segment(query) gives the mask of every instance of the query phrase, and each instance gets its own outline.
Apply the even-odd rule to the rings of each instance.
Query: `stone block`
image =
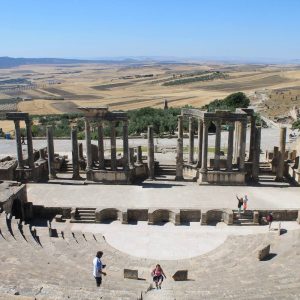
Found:
[[[260,261],[265,259],[265,258],[269,256],[270,252],[270,244],[268,244],[268,245],[258,251],[258,258]]]
[[[199,222],[200,220],[201,211],[196,209],[180,209],[180,220],[182,223],[187,222]]]
[[[228,225],[232,225],[233,223],[233,211],[229,209],[225,209],[222,214],[222,218],[224,223]]]
[[[58,222],[62,222],[63,220],[63,216],[59,214],[55,216],[55,221]]]
[[[174,275],[171,277],[175,280],[173,281],[187,281],[188,279],[188,270],[179,270],[177,271],[176,271]]]
[[[253,211],[253,224],[258,225],[259,223],[259,211]]]
[[[48,228],[49,232],[49,237],[56,237],[57,239],[58,235],[57,229],[52,228]]]
[[[126,269],[124,269],[124,278],[131,279],[133,279],[138,280],[138,270]]]
[[[200,224],[203,225],[207,225],[207,212],[205,212],[201,211],[201,215]]]

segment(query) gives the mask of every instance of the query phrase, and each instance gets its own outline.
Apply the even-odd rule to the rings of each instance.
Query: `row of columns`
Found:
[[[77,135],[78,131],[76,126],[71,128],[72,156],[73,174],[72,179],[80,179],[79,155],[78,146],[78,142]],[[47,126],[46,132],[47,136],[48,163],[49,169],[49,178],[52,179],[56,178],[56,173],[54,167],[54,153],[53,134],[53,130],[52,126]],[[123,140],[124,162],[124,167],[133,167],[134,161],[134,148],[128,148],[128,123],[124,121],[123,128]],[[99,168],[101,170],[105,169],[104,160],[103,126],[100,122],[98,125],[98,146]],[[89,178],[89,171],[91,171],[93,166],[92,167],[91,143],[90,133],[90,125],[87,120],[85,129],[87,146],[87,166],[86,170]],[[115,130],[111,130],[112,157],[115,158],[115,162],[111,163],[112,170],[116,170],[116,157],[114,153],[116,150],[116,144],[115,142],[116,138],[115,134]],[[138,145],[137,150],[137,164],[140,165],[142,164],[142,147]],[[111,128],[115,127],[114,122]],[[153,156],[154,158],[154,150],[153,145]]]
[[[230,124],[228,132],[228,146],[226,167],[227,171],[231,171],[233,161],[234,149],[238,149],[239,163],[239,170],[244,171],[245,167],[246,133],[247,121],[237,122]],[[206,172],[208,163],[208,129],[211,122],[208,120],[203,120],[199,118],[198,121],[198,151],[196,167],[201,168],[201,172]],[[180,181],[183,177],[183,163],[184,165],[183,156],[183,116],[178,116],[178,133],[177,146],[176,169],[176,179]],[[216,121],[216,134],[215,145],[214,166],[214,170],[220,170],[221,137],[221,121]],[[189,145],[188,164],[194,164],[194,136],[193,117],[189,117]],[[235,140],[236,144],[234,146],[234,129],[236,128],[238,136]]]
[[[33,146],[32,137],[31,126],[31,122],[30,118],[25,120],[26,128],[27,146],[28,160],[28,164],[29,168],[33,170],[34,168]],[[14,120],[15,130],[15,134],[17,149],[17,156],[18,164],[17,168],[21,170],[22,169],[24,169],[24,165],[22,149],[21,133],[20,128],[20,120]]]
[[[111,170],[117,170],[117,164],[116,131],[116,121],[110,121],[110,133],[111,155]],[[92,155],[91,140],[90,120],[85,119],[85,132],[87,155],[87,166],[86,168],[87,174],[92,171],[93,167]],[[98,156],[99,164],[98,168],[101,170],[105,170],[104,151],[104,142],[103,123],[99,121],[97,125],[98,139]],[[128,168],[129,147],[128,140],[128,122],[123,120],[123,165],[124,169]]]

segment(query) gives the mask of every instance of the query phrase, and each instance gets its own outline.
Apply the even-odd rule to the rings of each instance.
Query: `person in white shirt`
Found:
[[[103,252],[102,251],[98,251],[95,258],[93,260],[93,275],[96,281],[97,288],[98,286],[99,288],[102,282],[102,273],[105,277],[106,275],[106,273],[101,270],[106,267],[103,265],[101,261],[101,257],[103,256]]]

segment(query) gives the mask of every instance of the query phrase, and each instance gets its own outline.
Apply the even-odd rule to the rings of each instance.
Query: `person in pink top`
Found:
[[[155,268],[152,272],[153,279],[154,283],[155,281],[156,289],[161,289],[161,285],[163,281],[164,277],[166,280],[166,275],[165,275],[163,270],[159,264],[157,264]]]

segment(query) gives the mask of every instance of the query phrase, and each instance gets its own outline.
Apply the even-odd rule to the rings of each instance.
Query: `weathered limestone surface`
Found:
[[[188,279],[188,270],[179,270],[177,271],[176,271],[174,275],[171,277],[175,280],[173,281],[187,281]]]
[[[258,258],[260,261],[263,260],[269,256],[270,252],[270,244],[268,244],[268,245],[258,251],[258,255],[257,253]]]
[[[56,175],[54,163],[54,152],[53,133],[53,127],[51,126],[47,126],[46,130],[47,138],[47,143],[48,161],[49,179],[55,179],[56,177]]]
[[[137,280],[139,279],[138,276],[138,270],[126,269],[124,269],[124,278]]]
[[[276,180],[278,181],[282,181],[284,178],[284,168],[285,154],[286,136],[286,127],[281,127],[280,130],[280,143],[277,168],[276,176]]]

